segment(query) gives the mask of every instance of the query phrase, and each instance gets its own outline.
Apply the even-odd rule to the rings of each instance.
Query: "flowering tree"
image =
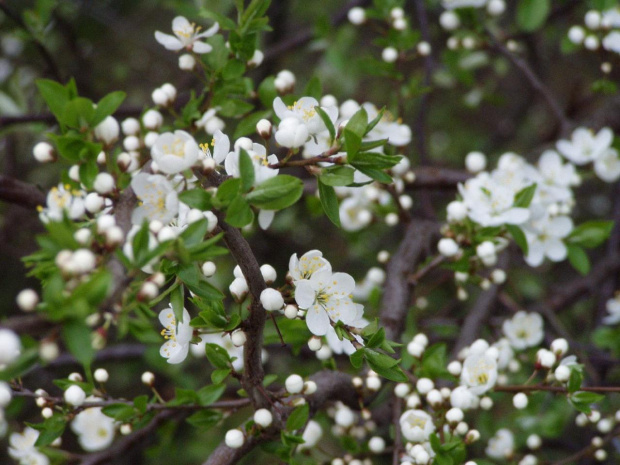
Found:
[[[282,2],[236,0],[198,8],[182,2],[144,35],[149,48],[157,47],[153,86],[135,85],[101,91],[104,76],[91,75],[85,65],[70,79],[55,55],[64,56],[60,36],[86,64],[77,26],[90,12],[51,0],[37,2],[32,9],[2,1],[1,103],[6,173],[0,176],[6,232],[17,224],[27,245],[10,251],[24,262],[29,281],[6,274],[12,292],[0,330],[0,432],[11,460],[21,464],[177,463],[219,465],[238,463],[456,465],[618,463],[620,318],[620,163],[614,66],[620,52],[620,6],[615,0],[569,1],[532,0],[354,1],[326,18],[311,1],[295,14]],[[40,167],[17,173],[14,160],[30,149]],[[315,17],[314,28],[285,35],[286,26]],[[120,15],[143,14],[138,2]],[[116,61],[101,71],[113,78]]]

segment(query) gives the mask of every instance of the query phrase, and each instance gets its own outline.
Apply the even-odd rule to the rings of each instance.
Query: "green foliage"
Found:
[[[542,27],[546,21],[551,9],[551,0],[520,0],[517,7],[517,23],[523,31],[532,32]]]

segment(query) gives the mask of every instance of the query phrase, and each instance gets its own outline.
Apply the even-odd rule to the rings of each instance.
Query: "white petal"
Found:
[[[549,259],[555,262],[561,261],[565,259],[567,255],[567,249],[565,245],[561,240],[555,239],[549,239],[546,244],[546,254]]]
[[[260,210],[259,213],[258,218],[258,222],[261,229],[265,230],[269,227],[273,220],[275,215],[275,211],[273,210]]]
[[[180,31],[187,31],[192,30],[194,29],[188,19],[182,16],[178,16],[173,19],[172,24],[172,28],[173,32]]]
[[[307,279],[297,281],[295,291],[295,299],[300,308],[306,309],[310,307],[314,302],[316,297],[316,293],[314,287]]]
[[[330,326],[330,320],[325,310],[319,305],[314,305],[310,308],[309,308],[306,314],[306,323],[310,332],[318,336],[321,336],[326,334]]]
[[[354,279],[350,275],[346,273],[339,272],[333,274],[331,278],[332,292],[337,293],[342,296],[347,297],[352,293],[355,287],[355,283]]]
[[[195,41],[193,44],[192,50],[196,53],[201,54],[207,53],[211,51],[212,50],[212,46],[204,42],[199,41]]]
[[[178,51],[184,47],[183,43],[176,37],[168,34],[165,34],[159,31],[155,31],[155,36],[156,40],[168,50]]]
[[[288,109],[287,107],[280,97],[276,97],[276,99],[274,99],[273,106],[275,112],[279,119],[283,120],[287,116]]]

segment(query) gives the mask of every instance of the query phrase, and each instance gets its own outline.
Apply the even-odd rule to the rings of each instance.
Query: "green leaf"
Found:
[[[360,369],[363,363],[364,357],[364,349],[360,348],[350,355],[350,361],[352,365],[355,369]]]
[[[132,246],[134,258],[134,262],[137,264],[142,262],[142,257],[148,252],[149,240],[149,229],[148,222],[144,221],[140,229],[133,238],[132,242]]]
[[[301,429],[305,425],[308,420],[309,416],[309,404],[306,403],[302,405],[295,408],[291,413],[287,420],[286,427],[287,430],[292,432]]]
[[[218,188],[216,196],[216,199],[219,203],[218,207],[227,206],[236,196],[239,193],[241,184],[241,179],[237,178],[231,178],[223,182]]]
[[[180,193],[178,197],[180,201],[188,205],[189,207],[198,209],[204,211],[211,209],[212,207],[211,201],[212,197],[211,193],[208,192],[200,188],[197,188],[189,190]]]
[[[322,85],[320,80],[317,76],[313,76],[308,82],[304,90],[303,95],[306,96],[312,97],[318,100],[322,97],[323,93],[322,92]]]
[[[371,349],[366,348],[364,352],[367,361],[370,367],[380,375],[390,380],[398,382],[407,382],[407,378],[398,365],[399,360]]]
[[[203,240],[208,230],[209,225],[207,219],[202,219],[192,223],[184,230],[180,236],[186,246],[191,246],[202,243]]]
[[[63,415],[54,415],[43,422],[44,423],[36,424],[26,423],[31,427],[39,431],[39,435],[34,445],[36,447],[43,447],[48,445],[63,434],[66,426],[66,421]]]
[[[91,330],[86,325],[83,320],[69,320],[64,325],[62,329],[63,339],[69,350],[74,356],[83,366],[88,367],[94,359],[95,351],[92,346],[91,339]]]
[[[245,198],[239,194],[231,202],[226,212],[226,222],[232,226],[240,228],[252,223],[254,216],[253,212]]]
[[[517,9],[517,23],[521,29],[527,32],[532,32],[543,26],[546,21],[550,11],[551,1],[549,0],[520,0]]]
[[[232,371],[229,367],[225,369],[220,369],[214,370],[211,374],[211,379],[214,384],[218,384],[223,382],[228,376],[231,372]]]
[[[605,397],[604,395],[592,392],[578,391],[574,393],[569,397],[570,403],[579,411],[588,414],[592,411],[590,405],[594,403],[601,402]]]
[[[591,267],[590,262],[588,256],[583,248],[576,245],[570,244],[566,244],[568,255],[569,261],[573,267],[580,273],[585,276],[589,273]]]
[[[350,163],[355,160],[362,144],[362,140],[365,134],[366,129],[368,125],[368,116],[366,110],[362,107],[351,117],[344,129],[343,133],[344,135],[345,147],[347,155],[347,161]]]
[[[534,197],[536,191],[537,185],[536,183],[524,188],[515,194],[514,207],[525,208],[529,207]]]
[[[176,285],[176,286],[170,295],[170,302],[177,322],[183,322],[184,298],[184,285]]]
[[[376,125],[380,122],[383,117],[386,110],[384,106],[378,113],[376,117],[368,123],[368,126],[366,127],[365,134],[367,134],[374,129]]]
[[[239,156],[239,164],[241,179],[241,188],[242,192],[246,192],[250,190],[254,184],[255,178],[255,174],[253,164],[251,159],[246,150],[241,148]]]
[[[134,407],[143,415],[147,412],[148,404],[148,396],[146,395],[141,395],[134,398],[133,403]]]
[[[64,110],[63,120],[66,125],[77,129],[82,129],[90,126],[95,114],[95,110],[91,100],[81,97],[77,97],[67,103]]]
[[[79,169],[79,176],[80,180],[88,189],[92,189],[95,178],[99,172],[98,167],[96,161],[93,160],[80,164]]]
[[[227,62],[222,71],[222,78],[225,80],[230,80],[235,79],[240,77],[244,74],[245,70],[245,64],[238,60],[234,59]]]
[[[221,420],[223,415],[220,411],[209,409],[205,409],[197,412],[188,417],[186,421],[193,426],[200,429],[205,430],[210,428],[214,426]]]
[[[69,91],[62,85],[54,81],[46,79],[40,79],[36,81],[36,83],[38,89],[50,110],[61,125],[65,124],[63,119],[65,106],[69,102],[70,98]]]
[[[202,388],[197,392],[200,405],[203,406],[208,406],[217,401],[223,394],[226,388],[226,386],[222,384],[212,384],[214,385],[209,385]]]
[[[595,220],[583,223],[573,229],[567,240],[569,243],[588,248],[593,248],[599,246],[610,236],[614,226],[614,222],[612,221]]]
[[[505,224],[506,228],[515,241],[515,242],[523,252],[524,256],[527,256],[529,252],[529,247],[526,236],[521,228],[515,225],[509,224]]]
[[[117,403],[103,407],[101,411],[107,416],[114,419],[118,421],[125,422],[131,419],[137,415],[136,409],[133,406],[121,403]]]
[[[108,116],[112,115],[120,106],[124,100],[126,96],[125,92],[120,91],[116,91],[107,95],[100,100],[97,104],[94,115],[91,121],[91,124],[93,127],[97,125],[101,122]]]
[[[379,330],[374,333],[366,343],[366,347],[371,348],[373,348],[380,347],[385,340],[385,332],[384,328],[379,328]]]
[[[49,136],[55,143],[60,156],[71,162],[78,162],[84,160],[91,161],[95,160],[102,149],[101,144],[94,143],[83,140],[81,136],[69,135],[61,136],[57,135],[51,134]]]
[[[583,370],[581,365],[570,365],[569,367],[570,371],[570,375],[567,388],[570,393],[574,393],[580,389],[583,379]]]
[[[303,192],[303,182],[298,178],[288,175],[278,175],[263,182],[254,188],[255,189],[247,194],[246,198],[249,203],[259,208],[269,210],[280,210],[289,207],[299,200]]]
[[[380,170],[372,168],[362,167],[356,167],[360,172],[366,175],[375,180],[384,184],[391,184],[393,180],[388,174]]]
[[[277,91],[274,83],[275,79],[273,76],[269,76],[261,82],[257,90],[259,98],[262,104],[266,108],[272,108],[273,102],[278,95]]]
[[[236,28],[236,23],[231,19],[226,16],[213,11],[209,9],[200,9],[199,15],[206,18],[211,19],[219,24],[221,30],[231,30]]]
[[[334,188],[330,186],[323,184],[319,178],[318,182],[319,194],[322,207],[328,217],[337,227],[341,227],[339,216],[339,209],[338,200]]]
[[[205,352],[207,357],[210,362],[215,368],[222,369],[229,369],[231,361],[228,352],[222,347],[216,344],[210,343],[205,344]]]
[[[327,129],[330,135],[330,141],[334,141],[336,137],[336,131],[333,123],[331,119],[327,113],[319,106],[315,106],[314,108],[321,118]]]
[[[349,167],[336,165],[324,169],[320,175],[319,178],[322,183],[329,186],[345,186],[349,185],[353,183],[355,170]]]
[[[432,379],[437,379],[443,377],[449,377],[449,374],[446,368],[447,364],[447,349],[445,344],[434,344],[426,349],[423,355],[421,367],[421,376],[428,377]]]
[[[374,152],[359,152],[353,162],[348,160],[350,164],[357,168],[361,171],[363,168],[380,170],[392,168],[394,166],[399,163],[402,158],[401,156],[392,156]]]

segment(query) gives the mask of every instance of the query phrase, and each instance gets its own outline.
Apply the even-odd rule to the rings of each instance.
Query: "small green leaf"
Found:
[[[589,273],[591,267],[590,262],[588,256],[583,248],[576,245],[570,244],[566,244],[568,254],[568,258],[570,263],[578,272],[585,276]]]
[[[239,156],[239,164],[241,179],[241,188],[242,192],[246,192],[250,190],[254,184],[255,178],[254,167],[251,159],[246,150],[241,148]]]
[[[240,228],[252,223],[254,216],[253,212],[245,198],[239,194],[231,201],[226,212],[226,222],[232,226]]]
[[[226,388],[226,386],[222,384],[212,384],[214,385],[209,385],[202,388],[197,392],[200,405],[203,406],[208,406],[212,404],[218,400],[223,394]]]
[[[121,403],[117,403],[103,407],[101,411],[107,416],[114,419],[118,421],[125,422],[131,419],[137,415],[136,409],[133,406]]]
[[[339,216],[339,209],[338,200],[334,188],[330,186],[323,184],[319,178],[318,182],[319,194],[322,207],[328,217],[337,227],[341,227]]]
[[[211,379],[214,384],[218,384],[223,382],[228,376],[231,372],[232,370],[229,368],[225,368],[221,369],[218,369],[214,370],[211,374]]]
[[[46,79],[40,79],[36,81],[36,83],[38,89],[50,110],[61,125],[65,124],[63,119],[65,106],[69,102],[70,98],[69,91],[62,85],[54,81]]]
[[[364,349],[360,348],[350,355],[350,361],[352,365],[355,369],[359,369],[362,366],[364,358]]]
[[[188,190],[180,193],[178,197],[180,201],[188,205],[189,207],[198,209],[202,211],[209,210],[212,206],[211,201],[212,195],[208,192],[200,188],[196,188],[194,189]]]
[[[234,59],[227,62],[222,71],[222,78],[225,80],[232,80],[240,77],[244,74],[245,70],[245,64],[238,60]]]
[[[517,23],[521,29],[527,32],[532,32],[543,26],[546,21],[550,11],[551,4],[551,0],[520,0],[517,9]]]
[[[287,430],[292,432],[301,429],[305,425],[308,419],[309,415],[309,404],[306,403],[302,405],[295,408],[291,413],[287,420],[286,427]]]
[[[92,346],[91,335],[91,329],[85,324],[83,320],[68,320],[64,325],[62,330],[63,338],[69,350],[80,363],[86,367],[89,367],[94,358],[95,352]]]
[[[319,178],[322,183],[329,186],[346,186],[352,184],[354,180],[354,174],[355,170],[349,167],[345,166],[340,166],[336,165],[324,169]]]
[[[315,98],[317,100],[321,98],[323,94],[322,91],[322,85],[320,80],[317,76],[313,76],[308,82],[304,90],[303,95]]]
[[[614,226],[614,222],[612,221],[595,220],[583,223],[573,229],[567,240],[571,244],[577,245],[582,247],[593,248],[602,244],[610,235]]]
[[[523,252],[524,256],[527,256],[529,252],[529,246],[525,234],[521,228],[515,225],[505,224],[506,228],[515,241],[515,242]]]
[[[303,192],[303,182],[298,178],[288,175],[278,175],[263,182],[257,186],[250,192],[246,196],[247,201],[251,204],[259,208],[269,210],[280,210],[289,207],[299,200]]]
[[[170,302],[177,322],[183,321],[184,299],[184,285],[176,285],[176,286],[170,295]]]
[[[314,108],[321,118],[327,129],[330,135],[330,141],[334,141],[336,136],[336,132],[334,124],[327,113],[319,106],[315,106]]]
[[[205,344],[205,352],[207,357],[210,362],[215,368],[222,369],[229,369],[231,361],[228,352],[222,347],[216,344],[210,343]]]
[[[186,421],[193,426],[200,429],[205,430],[209,429],[217,424],[222,418],[222,413],[216,410],[209,409],[205,409],[197,412],[188,417]]]
[[[537,184],[533,184],[524,188],[515,194],[514,207],[525,208],[529,207],[534,197],[537,188]]]
[[[116,91],[109,94],[102,98],[97,104],[94,115],[91,122],[91,126],[95,126],[102,122],[106,117],[112,115],[120,106],[124,100],[126,96],[125,92],[120,91]]]

